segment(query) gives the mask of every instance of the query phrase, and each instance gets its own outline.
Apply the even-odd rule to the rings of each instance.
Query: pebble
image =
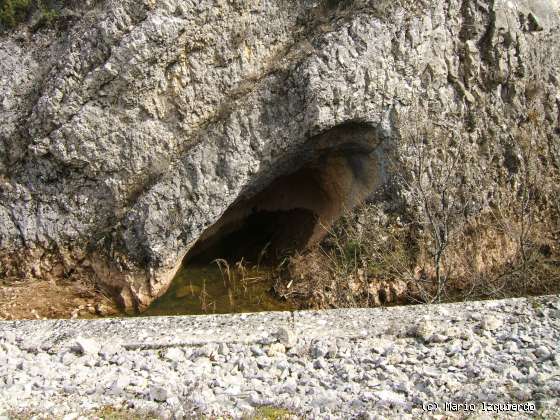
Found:
[[[228,345],[225,343],[219,343],[218,348],[218,354],[223,356],[227,356],[230,352]]]
[[[173,347],[168,349],[167,349],[165,353],[165,358],[170,361],[173,362],[178,362],[183,361],[185,357],[184,352],[179,348]]]
[[[413,331],[413,335],[418,338],[425,342],[429,342],[435,332],[435,328],[433,324],[428,320],[423,320],[418,323],[416,327]]]
[[[292,330],[287,328],[288,327],[282,327],[277,330],[276,336],[279,342],[284,345],[288,349],[296,345],[297,341],[297,337],[296,333]]]
[[[535,354],[542,360],[547,359],[551,356],[551,354],[547,347],[545,346],[540,346],[535,350]]]
[[[71,349],[78,353],[85,354],[97,355],[100,351],[101,347],[99,343],[93,339],[89,338],[78,337],[75,342],[75,344]]]
[[[268,350],[268,356],[272,357],[284,354],[286,353],[286,349],[284,344],[280,343],[275,343],[271,344]]]
[[[482,330],[490,331],[494,331],[500,328],[503,324],[502,320],[492,315],[488,315],[484,317],[483,317],[480,323],[480,326]]]
[[[116,404],[156,414],[157,418],[188,418],[193,414],[214,418],[249,418],[254,408],[262,405],[288,408],[302,418],[334,419],[345,418],[423,418],[422,404],[427,402],[464,401],[538,401],[542,408],[556,401],[560,392],[558,343],[560,339],[560,325],[550,317],[553,311],[544,311],[544,317],[518,317],[528,304],[515,299],[509,305],[485,307],[483,302],[446,306],[446,313],[419,316],[413,311],[430,310],[417,307],[408,308],[393,319],[412,326],[407,335],[359,334],[341,339],[338,333],[296,337],[292,329],[283,327],[277,330],[275,342],[239,341],[130,350],[115,342],[79,337],[55,348],[25,347],[36,337],[20,337],[16,331],[11,336],[0,330],[0,416],[19,410],[31,410],[44,413],[46,418],[74,418],[75,414],[89,419],[88,410]],[[468,315],[473,311],[478,314],[476,321]],[[384,323],[380,316],[375,322]]]
[[[328,368],[328,364],[326,362],[324,358],[320,357],[321,358],[317,358],[314,362],[314,367],[317,369],[323,369],[323,370]]]
[[[124,350],[120,345],[112,343],[106,343],[108,344],[103,344],[98,352],[102,359],[107,361],[111,359],[116,355],[122,354]]]
[[[157,401],[162,402],[167,400],[168,396],[168,392],[166,388],[162,386],[158,385],[152,385],[150,388],[149,395],[151,399]]]

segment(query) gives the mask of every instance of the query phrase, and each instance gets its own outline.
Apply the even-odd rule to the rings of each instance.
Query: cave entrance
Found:
[[[267,210],[257,210],[250,213],[235,231],[228,233],[218,233],[219,239],[212,241],[208,244],[200,243],[189,256],[185,263],[198,265],[209,264],[217,258],[223,259],[229,262],[245,261],[249,263],[260,265],[261,263],[272,264],[276,262],[283,256],[304,248],[314,229],[318,216],[309,209],[295,208],[296,209],[271,211]]]
[[[380,170],[376,150],[376,136],[371,127],[355,124],[346,124],[310,139],[307,145],[277,164],[273,171],[255,176],[255,180],[222,215],[219,220],[205,230],[186,255],[182,266],[166,294],[154,302],[146,315],[169,315],[213,313],[250,312],[266,310],[292,310],[290,303],[279,299],[271,292],[273,279],[268,268],[275,266],[287,256],[305,250],[322,239],[332,224],[346,211],[351,209],[364,200],[380,182]]]
[[[240,200],[227,210],[219,221],[206,231],[187,255],[184,264],[207,264],[216,259],[223,259],[231,263],[242,261],[251,264],[273,264],[291,253],[305,249],[317,231],[328,200],[321,185],[318,171],[310,167],[305,167],[293,173],[280,177],[270,183],[268,187],[249,199]]]
[[[346,211],[351,209],[364,200],[380,182],[380,167],[375,149],[375,136],[371,128],[355,124],[350,124],[335,128],[310,140],[311,148],[288,159],[281,167],[297,167],[293,172],[280,174],[248,197],[239,198],[222,216],[216,223],[206,230],[185,257],[184,264],[207,264],[216,259],[223,259],[232,262],[242,261],[253,264],[275,264],[287,255],[304,250],[324,237],[330,225]]]

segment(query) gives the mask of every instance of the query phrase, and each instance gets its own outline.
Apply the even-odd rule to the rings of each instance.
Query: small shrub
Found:
[[[34,24],[33,29],[36,30],[46,27],[52,27],[60,15],[59,11],[55,9],[43,8],[41,12],[40,16],[37,22]]]
[[[51,26],[58,18],[60,14],[60,10],[66,2],[62,0],[0,0],[0,30],[13,29],[18,25],[29,20],[32,15],[37,17],[36,21],[33,28],[36,30],[45,27]]]
[[[2,27],[10,29],[14,27],[21,22],[27,19],[31,9],[32,4],[30,0],[1,0],[0,5],[0,28]]]
[[[365,307],[399,303],[405,300],[406,282],[413,278],[417,251],[413,236],[410,235],[411,228],[393,220],[388,223],[382,223],[378,220],[379,210],[375,205],[365,204],[346,214],[332,227],[327,229],[328,233],[322,243],[305,253],[288,258],[278,274],[278,280],[275,289],[278,294],[303,308],[323,309],[341,307]]]
[[[250,416],[245,418],[248,420],[286,420],[290,419],[295,418],[294,414],[287,410],[283,408],[268,406],[262,406],[257,408],[254,413]]]

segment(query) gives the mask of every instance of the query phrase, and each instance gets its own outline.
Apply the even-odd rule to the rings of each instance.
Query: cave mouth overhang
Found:
[[[305,250],[322,239],[331,225],[342,215],[367,199],[376,189],[387,181],[386,158],[391,137],[386,128],[361,122],[348,122],[292,144],[267,144],[271,151],[260,150],[250,157],[260,162],[260,169],[249,178],[238,191],[230,205],[217,217],[208,220],[204,230],[198,235],[198,227],[192,226],[193,220],[185,220],[180,232],[194,232],[187,245],[181,240],[181,245],[169,249],[176,255],[163,265],[144,267],[134,267],[134,261],[121,255],[117,264],[108,263],[101,257],[94,260],[94,269],[109,290],[113,290],[117,300],[126,311],[142,312],[157,298],[166,292],[176,274],[184,264],[207,263],[218,258],[255,262],[266,247],[268,260],[273,263],[287,253]],[[231,181],[223,178],[224,185]]]
[[[332,224],[347,211],[364,201],[381,182],[382,173],[378,150],[379,140],[376,129],[366,124],[349,123],[334,128],[312,138],[293,155],[285,157],[268,172],[268,176],[256,177],[254,181],[222,215],[219,220],[206,229],[190,249],[183,260],[183,264],[205,264],[219,258],[232,262],[243,261],[254,263],[266,262],[274,264],[287,255],[304,250],[322,239]]]

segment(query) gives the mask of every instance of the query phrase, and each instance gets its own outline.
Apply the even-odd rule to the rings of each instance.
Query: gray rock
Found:
[[[283,344],[287,349],[289,349],[295,346],[297,342],[297,336],[296,332],[286,327],[282,327],[277,330],[276,334],[277,340],[278,338],[279,343]]]
[[[166,401],[169,397],[169,393],[167,389],[163,386],[159,385],[152,385],[149,391],[149,395],[152,400],[161,402]]]
[[[328,365],[323,357],[318,357],[314,362],[313,366],[317,369],[328,369]]]
[[[242,418],[250,406],[285,407],[296,413],[319,418],[355,418],[365,411],[381,418],[420,418],[426,415],[421,406],[427,401],[440,401],[441,395],[450,401],[496,402],[507,401],[537,401],[541,407],[556,399],[560,388],[554,356],[560,325],[553,322],[549,311],[542,317],[511,317],[507,322],[508,330],[521,336],[533,334],[535,346],[507,334],[472,335],[469,340],[455,338],[445,343],[425,342],[411,337],[397,338],[387,332],[386,323],[416,324],[429,309],[433,331],[445,331],[450,319],[459,319],[455,325],[458,329],[471,329],[474,323],[466,315],[474,310],[483,317],[496,315],[497,308],[505,314],[522,313],[537,303],[524,299],[511,299],[500,302],[479,302],[426,306],[407,306],[384,309],[358,309],[295,313],[295,325],[304,337],[298,345],[308,350],[299,353],[252,356],[252,346],[268,349],[281,343],[259,344],[262,337],[273,332],[286,315],[274,313],[195,317],[130,318],[117,320],[101,320],[84,323],[73,321],[0,322],[0,332],[17,329],[18,334],[43,342],[45,337],[56,336],[48,350],[22,351],[12,344],[0,342],[0,409],[10,413],[37,412],[56,418],[97,410],[104,406],[129,407],[164,418],[197,415]],[[79,355],[67,350],[74,342],[78,332],[103,343],[99,356]],[[220,344],[210,344],[219,351],[215,360],[197,354],[209,338],[216,343],[225,342],[230,350],[227,356],[220,355]],[[119,365],[104,359],[104,348],[111,343],[122,343]],[[315,358],[310,350],[315,346],[329,348],[330,343],[337,343],[337,356]],[[169,349],[177,349],[193,357],[172,364],[166,356]],[[544,354],[544,348],[551,353],[550,358],[540,359]],[[516,343],[517,351],[512,347],[507,343]]]
[[[285,394],[293,395],[296,393],[297,389],[297,384],[295,380],[291,379],[292,380],[287,380],[282,386],[282,393],[287,393]]]
[[[417,159],[403,134],[411,118],[433,118],[435,126],[446,125],[456,134],[464,168],[477,193],[499,198],[522,175],[513,167],[505,177],[503,162],[511,161],[511,134],[532,105],[545,117],[534,148],[547,151],[557,128],[558,5],[556,1],[516,0],[507,3],[483,0],[473,3],[431,1],[423,7],[405,7],[399,2],[356,1],[343,6],[315,1],[276,2],[152,1],[113,0],[98,8],[94,1],[74,2],[64,10],[64,24],[55,31],[24,24],[0,37],[0,179],[0,249],[7,266],[18,276],[41,276],[49,261],[65,261],[47,274],[61,279],[67,273],[82,279],[90,278],[115,291],[127,308],[144,307],[168,288],[176,267],[190,247],[236,203],[259,201],[258,194],[275,179],[310,162],[321,161],[318,169],[325,169],[325,153],[340,153],[339,144],[352,144],[370,152],[344,157],[340,170],[354,182],[339,204],[341,209],[369,196],[373,190],[396,188],[391,166],[382,165],[390,149],[402,156],[406,171],[413,171]],[[437,99],[438,109],[420,107],[417,113],[411,105],[415,98]],[[399,196],[407,210],[415,211],[411,196],[404,191]],[[552,180],[554,164],[542,168]],[[295,188],[285,191],[305,203]],[[530,89],[534,78],[542,89]],[[499,181],[487,187],[489,178]],[[358,171],[366,178],[353,178]],[[482,148],[480,139],[490,139]]]
[[[542,360],[545,360],[549,358],[550,358],[551,354],[550,350],[545,346],[540,346],[535,350],[535,354]]]
[[[264,349],[261,346],[255,345],[251,347],[251,351],[254,356],[263,356],[265,353]]]
[[[311,353],[313,357],[318,358],[322,358],[326,356],[329,350],[327,345],[323,342],[317,342],[312,345],[311,349]]]
[[[263,355],[255,358],[256,362],[259,368],[263,368],[270,367],[272,363],[271,359],[267,356],[265,355]]]

